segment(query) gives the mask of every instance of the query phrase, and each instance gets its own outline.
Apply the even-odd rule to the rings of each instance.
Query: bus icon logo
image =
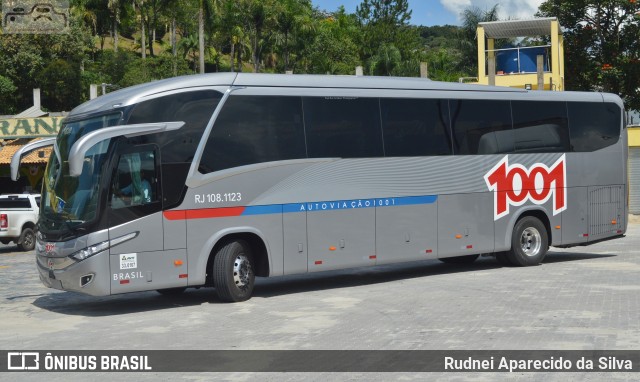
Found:
[[[7,360],[8,370],[39,370],[39,352],[7,352]]]
[[[2,26],[5,33],[21,33],[40,34],[67,33],[69,29],[69,2],[64,0],[50,0],[46,1],[30,0],[9,0],[2,3]]]

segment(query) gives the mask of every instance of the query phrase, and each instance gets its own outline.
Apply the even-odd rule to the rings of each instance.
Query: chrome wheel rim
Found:
[[[251,265],[249,260],[246,256],[242,254],[237,256],[234,262],[233,272],[234,282],[237,287],[240,288],[246,287],[251,281],[252,274],[252,270]]]
[[[520,241],[522,251],[525,255],[529,256],[533,256],[537,255],[540,251],[542,244],[542,238],[540,233],[537,229],[532,227],[527,227],[522,233]]]
[[[23,246],[29,248],[33,245],[34,239],[34,235],[32,234],[26,234],[23,241]]]

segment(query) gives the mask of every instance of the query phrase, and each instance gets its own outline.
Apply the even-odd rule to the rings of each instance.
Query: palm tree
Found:
[[[276,17],[278,28],[283,37],[282,43],[284,50],[284,67],[285,71],[289,70],[290,59],[289,42],[289,36],[297,31],[299,27],[308,28],[304,23],[309,21],[304,17],[309,15],[311,11],[311,3],[307,0],[281,0],[278,9],[276,9],[277,17]],[[313,25],[312,23],[307,25]]]
[[[183,58],[186,58],[191,52],[194,68],[194,73],[197,70],[196,65],[195,52],[199,49],[199,44],[198,37],[192,34],[181,39],[179,45],[183,53]]]
[[[199,70],[201,74],[205,72],[205,68],[204,64],[205,60],[205,18],[210,21],[212,20],[216,10],[219,6],[219,0],[199,0],[198,22],[199,48]]]
[[[370,67],[370,73],[374,75],[378,75],[391,76],[395,68],[399,66],[402,61],[402,57],[399,49],[392,44],[382,44],[379,49],[376,55],[371,58]]]
[[[484,22],[498,21],[498,3],[491,8],[487,10],[483,10],[477,7],[468,8],[463,11],[462,16],[462,26],[460,30],[461,37],[460,40],[460,49],[463,55],[461,62],[461,71],[467,73],[477,73],[477,55],[476,32],[479,23]]]
[[[230,68],[231,72],[235,72],[235,54],[236,46],[245,35],[242,27],[241,26],[241,13],[238,1],[236,0],[225,0],[222,5],[221,14],[221,29],[223,33],[226,33],[226,37],[230,44]]]
[[[272,12],[273,5],[273,1],[265,0],[248,0],[248,22],[253,35],[252,38],[253,42],[252,45],[254,68],[254,72],[259,72],[260,68],[260,61],[262,53],[262,48],[264,43],[263,38],[263,32],[265,28],[271,25],[274,19]]]
[[[134,0],[133,2],[134,8],[138,9],[140,13],[141,38],[140,47],[141,45],[141,55],[143,60],[146,59],[146,40],[145,19],[144,4],[144,0]]]
[[[108,0],[108,8],[112,16],[112,31],[114,42],[114,51],[116,52],[118,51],[119,37],[118,33],[120,21],[122,16],[126,13],[126,9],[124,2],[120,0]]]

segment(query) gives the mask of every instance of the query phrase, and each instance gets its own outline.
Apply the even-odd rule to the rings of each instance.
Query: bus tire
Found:
[[[478,254],[474,255],[470,255],[460,256],[441,258],[437,259],[444,263],[453,264],[469,264],[474,262],[479,256]]]
[[[507,257],[512,264],[516,266],[530,266],[540,264],[546,255],[548,248],[548,235],[544,224],[538,219],[532,216],[525,216],[516,223],[513,230],[511,245],[511,249],[508,253]]]
[[[34,231],[30,228],[24,228],[22,232],[18,241],[18,248],[23,251],[32,251],[35,247],[35,243],[36,239]]]
[[[163,296],[174,296],[182,294],[186,289],[186,287],[177,287],[175,288],[160,289],[156,291]]]
[[[255,283],[255,273],[253,265],[253,259],[250,246],[243,240],[232,241],[227,243],[219,249],[215,256],[213,264],[213,280],[218,296],[222,301],[229,302],[240,302],[250,299]]]

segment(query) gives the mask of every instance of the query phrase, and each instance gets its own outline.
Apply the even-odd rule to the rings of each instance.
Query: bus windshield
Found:
[[[100,142],[91,148],[85,155],[82,173],[77,177],[70,176],[68,160],[69,152],[74,143],[80,138],[88,133],[101,128],[115,125],[119,122],[121,114],[117,113],[66,123],[61,127],[61,131],[57,138],[55,147],[44,176],[43,199],[41,207],[41,229],[49,231],[71,230],[81,224],[94,219],[97,215],[98,193],[102,168],[105,161],[110,139]]]

